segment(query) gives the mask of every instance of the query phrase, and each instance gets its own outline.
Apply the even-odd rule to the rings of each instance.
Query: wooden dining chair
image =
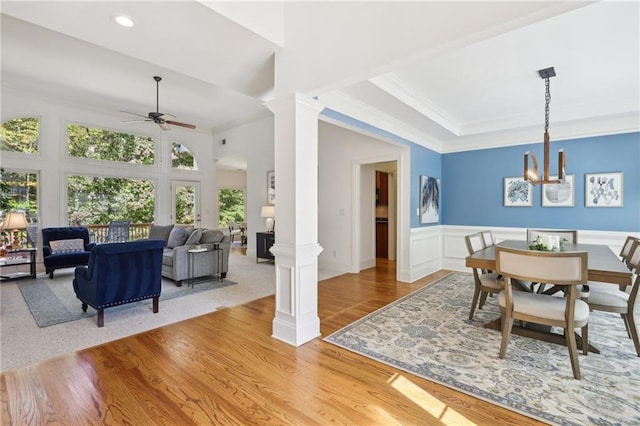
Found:
[[[472,320],[475,312],[476,306],[480,309],[482,309],[488,294],[497,294],[502,290],[504,284],[502,279],[498,279],[498,274],[494,272],[476,268],[472,268],[474,279],[474,293],[470,309],[469,320]],[[465,240],[468,252],[471,255],[485,248],[483,238],[481,233],[476,233],[465,236]]]
[[[634,314],[638,301],[638,293],[640,286],[640,241],[636,239],[633,243],[628,256],[628,263],[635,275],[635,279],[632,285],[629,293],[624,289],[619,289],[618,285],[600,283],[597,286],[590,283],[590,290],[586,300],[591,310],[619,313],[625,325],[628,335],[633,341],[637,356],[640,357],[640,336],[638,332],[638,328]]]
[[[541,237],[547,235],[560,237],[561,240],[566,239],[570,243],[576,244],[578,241],[577,230],[553,230],[531,229],[527,229],[527,241],[535,241],[537,237]]]
[[[574,328],[582,328],[582,351],[586,355],[588,348],[588,330],[589,306],[583,301],[577,298],[577,286],[586,283],[588,271],[587,260],[587,252],[545,252],[530,250],[521,250],[496,246],[496,271],[504,276],[505,282],[504,290],[498,295],[498,301],[502,315],[502,339],[499,356],[502,360],[505,356],[514,320],[518,320],[555,327],[563,328],[569,352],[574,378],[580,380],[580,373]],[[536,293],[513,291],[511,283],[514,279],[545,283],[553,283],[567,287],[566,297],[559,297]]]

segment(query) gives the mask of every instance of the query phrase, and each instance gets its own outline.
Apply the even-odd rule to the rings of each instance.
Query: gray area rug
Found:
[[[501,336],[499,331],[482,328],[483,324],[500,316],[495,297],[489,299],[483,310],[477,311],[473,321],[467,320],[473,291],[473,279],[470,274],[454,273],[370,314],[325,338],[329,342],[354,352],[508,409],[551,424],[572,425],[640,424],[640,362],[619,315],[599,312],[592,312],[589,323],[590,342],[600,348],[602,354],[579,355],[582,380],[574,380],[566,347],[515,335],[511,336],[506,358],[498,359]]]
[[[81,308],[81,301],[76,297],[71,280],[68,275],[59,278],[49,279],[46,275],[32,280],[25,280],[18,282],[18,287],[27,305],[37,324],[41,328],[94,316],[98,313],[95,309],[88,307],[87,312],[83,312]],[[185,283],[180,287],[176,287],[175,283],[163,278],[160,301],[186,296],[206,291],[229,286],[237,284],[229,280],[219,281],[212,278],[195,280],[192,288]],[[147,299],[138,302],[116,306],[105,310],[107,315],[123,309],[129,309],[134,306],[151,305],[153,299]]]

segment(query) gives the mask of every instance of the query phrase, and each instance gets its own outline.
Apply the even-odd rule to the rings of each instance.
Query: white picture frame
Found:
[[[527,181],[525,181],[523,177],[505,177],[503,185],[503,203],[505,207],[529,207],[533,206],[533,187],[531,183]]]
[[[543,184],[541,189],[542,207],[574,207],[575,203],[575,175],[565,175],[565,183],[549,184]],[[550,176],[550,179],[557,179],[557,176]]]
[[[623,172],[603,172],[601,173],[589,173],[585,174],[585,207],[623,207]]]
[[[268,171],[267,174],[267,205],[275,205],[275,171]]]

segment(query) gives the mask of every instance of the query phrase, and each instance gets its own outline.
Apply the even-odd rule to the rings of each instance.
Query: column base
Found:
[[[293,323],[284,318],[279,318],[277,314],[273,321],[273,332],[272,337],[294,346],[299,346],[322,335],[320,331],[320,322],[317,316],[311,318],[304,323]]]

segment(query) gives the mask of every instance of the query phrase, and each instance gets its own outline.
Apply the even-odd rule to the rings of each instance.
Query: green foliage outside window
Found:
[[[172,166],[173,168],[184,169],[197,169],[197,165],[193,156],[189,150],[185,146],[180,144],[176,142],[172,142],[171,152]]]
[[[244,191],[237,189],[220,189],[219,194],[219,228],[226,228],[228,220],[238,223],[245,221],[244,202]]]
[[[154,186],[151,181],[119,178],[104,178],[85,176],[70,176],[67,181],[68,191],[68,209],[69,225],[107,224],[112,220],[129,220],[133,223],[153,223],[154,211]]]
[[[38,212],[37,194],[38,196],[37,175],[34,173],[26,173],[6,171],[5,169],[0,169],[0,208],[3,212],[10,211],[24,211],[29,221],[33,222],[37,220]]]
[[[190,225],[194,224],[195,196],[195,186],[178,186],[176,189],[176,197],[175,201],[176,205],[176,223],[186,225]]]
[[[154,154],[155,146],[153,138],[134,135],[101,129],[93,128],[75,124],[69,124],[67,128],[68,138],[67,144],[68,154],[73,157],[150,165],[154,163]]]
[[[0,150],[34,154],[38,153],[39,145],[39,119],[31,117],[26,117],[22,118],[18,118],[6,121],[0,127]]]

